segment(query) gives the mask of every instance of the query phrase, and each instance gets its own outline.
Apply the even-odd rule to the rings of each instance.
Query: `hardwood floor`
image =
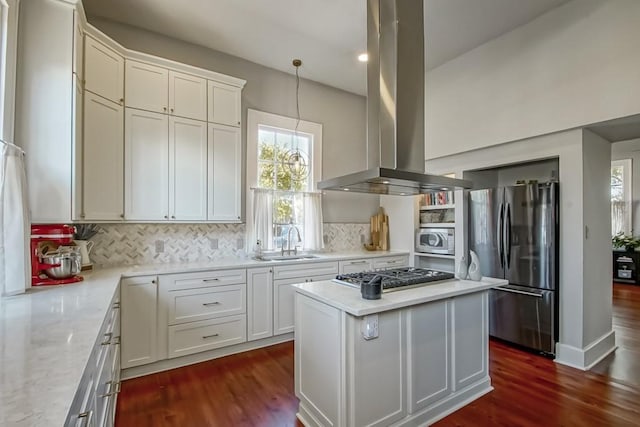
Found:
[[[495,390],[437,423],[437,427],[462,426],[636,426],[640,425],[640,311],[640,286],[615,284],[613,298],[614,302],[613,321],[619,349],[588,373],[560,365],[548,359],[517,350],[499,342],[490,342],[490,374]],[[123,382],[119,398],[116,427],[205,426],[300,426],[295,417],[298,403],[293,389],[293,343],[286,343]]]

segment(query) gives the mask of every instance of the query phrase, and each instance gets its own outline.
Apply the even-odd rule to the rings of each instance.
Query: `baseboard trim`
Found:
[[[125,380],[186,366],[207,361],[226,356],[269,346],[294,340],[294,332],[254,341],[245,342],[231,346],[190,355],[182,356],[177,358],[167,359],[140,366],[128,368],[121,371],[121,378]]]
[[[557,356],[555,360],[557,363],[585,371],[589,370],[606,357],[617,349],[615,342],[615,332],[611,330],[599,338],[594,341],[583,349],[580,349],[566,344],[558,343],[556,348],[557,352]]]

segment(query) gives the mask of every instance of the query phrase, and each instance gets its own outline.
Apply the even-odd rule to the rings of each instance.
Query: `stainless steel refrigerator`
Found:
[[[489,335],[554,356],[558,334],[559,228],[558,183],[544,183],[469,191],[469,248],[478,254],[483,276],[507,279],[510,284],[490,291]]]

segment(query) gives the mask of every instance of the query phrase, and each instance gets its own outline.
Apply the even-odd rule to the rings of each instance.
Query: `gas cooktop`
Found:
[[[408,287],[415,287],[439,281],[450,280],[454,278],[454,274],[435,270],[407,267],[405,268],[397,268],[338,275],[333,281],[337,283],[359,288],[363,282],[368,283],[377,276],[382,276],[383,292],[388,292],[396,290],[405,289]]]

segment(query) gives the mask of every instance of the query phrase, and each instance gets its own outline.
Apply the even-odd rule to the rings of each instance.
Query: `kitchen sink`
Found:
[[[315,259],[319,258],[318,256],[309,254],[284,255],[264,254],[258,257],[254,257],[255,260],[268,262],[273,261],[285,261],[306,260]]]

